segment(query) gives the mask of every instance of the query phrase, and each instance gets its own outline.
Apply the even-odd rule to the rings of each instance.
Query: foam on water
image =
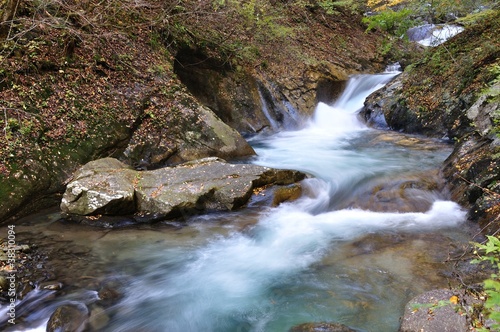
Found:
[[[362,140],[368,129],[357,118],[356,114],[367,95],[389,81],[395,74],[363,75],[351,79],[345,93],[334,106],[319,103],[314,117],[304,129],[292,132],[283,132],[270,137],[255,137],[252,142],[258,154],[255,163],[267,166],[302,170],[317,177],[302,181],[304,196],[296,201],[263,211],[258,223],[244,232],[232,232],[228,235],[215,237],[200,247],[168,247],[154,248],[146,246],[135,253],[138,262],[143,256],[143,263],[137,265],[137,273],[124,290],[124,298],[108,311],[112,321],[102,331],[255,331],[288,330],[292,321],[296,322],[307,308],[300,306],[302,295],[311,285],[295,279],[320,261],[340,243],[376,232],[420,232],[427,230],[455,227],[465,220],[465,214],[456,203],[437,197],[429,210],[421,213],[386,213],[355,209],[332,209],[332,201],[338,200],[341,193],[350,191],[358,184],[370,177],[408,171],[435,162],[430,158],[399,156],[394,147],[368,152],[353,145],[353,140]],[[338,289],[369,289],[370,285],[360,285],[338,278]],[[329,315],[344,313],[341,301],[337,301],[324,311]],[[285,295],[287,289],[294,289],[294,293]],[[378,329],[387,332],[388,324]],[[292,305],[288,296],[296,296]],[[303,316],[311,322],[316,318]],[[136,264],[129,257],[128,264]],[[377,301],[377,295],[373,295],[373,302]],[[218,218],[215,214],[206,218]]]
[[[281,280],[306,269],[312,264],[319,261],[335,242],[349,240],[364,234],[386,230],[418,231],[455,226],[464,221],[465,214],[456,203],[448,201],[436,201],[430,210],[424,213],[384,213],[352,209],[333,211],[316,214],[310,212],[324,204],[324,197],[328,190],[327,186],[318,186],[317,180],[312,180],[311,186],[315,189],[317,196],[304,198],[293,204],[284,204],[268,213],[249,234],[236,233],[228,237],[215,240],[207,246],[195,251],[190,262],[177,271],[165,271],[156,265],[150,266],[144,276],[129,287],[130,291],[119,310],[127,310],[130,315],[141,314],[124,325],[113,325],[109,331],[125,331],[141,327],[150,330],[185,331],[223,331],[233,329],[235,320],[242,324],[250,324],[246,315],[253,313],[258,316],[259,307],[265,302],[268,290]]]

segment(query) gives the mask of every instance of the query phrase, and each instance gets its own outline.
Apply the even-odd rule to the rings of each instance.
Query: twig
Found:
[[[474,186],[480,189],[481,189],[491,195],[496,196],[499,198],[500,198],[500,194],[487,188],[482,187],[477,184],[472,182],[468,180],[464,177],[457,173],[453,174],[469,184]]]

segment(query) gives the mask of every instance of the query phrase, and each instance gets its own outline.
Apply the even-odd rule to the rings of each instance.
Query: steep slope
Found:
[[[378,33],[365,34],[360,15],[353,8],[337,7],[329,12],[315,1],[172,1],[108,1],[104,7],[100,1],[16,1],[14,15],[1,22],[2,40],[0,80],[0,125],[4,133],[0,137],[0,220],[56,203],[67,180],[79,165],[100,157],[114,156],[138,168],[154,168],[207,156],[234,158],[251,155],[253,151],[238,132],[221,122],[220,117],[242,132],[256,131],[269,125],[268,119],[260,114],[264,100],[276,105],[276,117],[284,109],[308,116],[314,106],[319,88],[334,86],[354,72],[379,70],[385,60],[377,52]],[[221,103],[207,103],[196,88],[199,76],[188,86],[199,100],[190,93],[174,72],[174,67],[201,68],[193,60],[210,64],[209,69],[223,84],[209,85],[208,96],[217,96]],[[253,118],[260,119],[246,128],[230,118]],[[11,6],[14,1],[6,1],[1,6]],[[181,79],[187,71],[177,70]]]

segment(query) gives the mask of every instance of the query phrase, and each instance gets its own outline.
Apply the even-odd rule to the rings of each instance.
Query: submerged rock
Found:
[[[322,322],[318,323],[306,323],[295,326],[290,329],[289,332],[354,332],[356,331],[342,324],[338,323],[329,323]]]
[[[430,170],[425,172],[407,174],[403,174],[389,178],[383,178],[377,181],[371,181],[354,191],[352,199],[341,205],[342,208],[358,208],[366,210],[384,212],[424,212],[429,210],[435,200],[446,197],[444,193],[445,183],[436,170]]]
[[[58,307],[51,316],[47,324],[47,332],[67,331],[76,332],[81,332],[86,328],[89,316],[89,311],[85,304],[78,303],[73,304],[69,304],[63,305]]]
[[[289,170],[280,170],[249,164],[230,164],[219,158],[206,158],[176,166],[149,171],[136,171],[113,158],[106,158],[89,163],[80,169],[68,185],[61,203],[61,208],[65,213],[80,215],[147,213],[169,217],[206,211],[225,211],[237,209],[246,203],[252,195],[254,189],[270,185],[288,185],[304,179],[305,173]]]

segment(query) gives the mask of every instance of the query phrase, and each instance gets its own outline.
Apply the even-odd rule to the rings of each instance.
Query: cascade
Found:
[[[174,232],[164,241],[130,245],[119,250],[126,257],[114,263],[117,267],[129,266],[126,270],[131,281],[123,290],[123,298],[108,310],[110,321],[101,331],[267,331],[287,331],[293,326],[304,322],[337,321],[362,331],[381,332],[397,330],[401,311],[411,292],[418,292],[425,288],[418,277],[413,278],[410,272],[414,259],[405,260],[401,251],[394,255],[370,256],[365,260],[352,250],[360,240],[371,234],[412,234],[416,237],[423,232],[453,233],[465,219],[465,213],[442,193],[428,193],[429,209],[423,212],[384,212],[342,207],[342,203],[354,198],[359,187],[378,179],[385,179],[412,172],[433,169],[446,158],[450,151],[444,147],[414,151],[391,142],[383,133],[368,128],[358,120],[357,113],[368,95],[391,80],[397,73],[392,72],[375,75],[358,75],[351,78],[344,92],[333,105],[319,104],[312,119],[300,130],[280,132],[271,136],[255,136],[251,141],[258,155],[254,163],[271,167],[297,169],[315,176],[302,181],[304,196],[294,202],[285,203],[275,208],[253,209],[194,217],[184,231]]]

